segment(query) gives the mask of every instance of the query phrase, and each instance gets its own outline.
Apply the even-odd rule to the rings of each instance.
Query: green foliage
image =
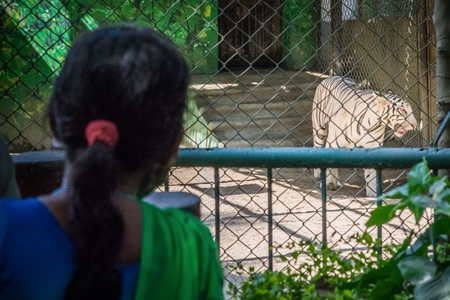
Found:
[[[54,72],[58,70],[68,51],[68,46],[70,41],[70,37],[68,30],[70,26],[70,22],[67,18],[64,8],[60,2],[56,0],[53,4],[43,1],[27,1],[27,5],[12,2],[4,8],[7,14],[14,24],[29,42],[38,54],[45,62],[50,69]]]
[[[250,280],[245,282],[241,290],[242,292],[241,299],[256,300],[269,300],[288,299],[290,300],[301,299],[300,296],[305,288],[302,276],[298,273],[292,274],[288,272],[284,273],[267,270],[263,273],[254,273],[250,276]],[[234,285],[230,284],[229,286],[235,299],[240,292]]]
[[[9,1],[8,5],[0,6],[0,34],[7,33],[1,37],[0,68],[0,122],[2,126],[2,133],[13,146],[11,151],[18,152],[39,148],[35,145],[43,145],[48,136],[45,117],[45,105],[50,96],[53,81],[59,70],[75,37],[82,32],[94,29],[99,26],[127,22],[134,22],[153,27],[171,38],[183,51],[194,72],[209,72],[216,71],[217,43],[217,25],[213,21],[217,15],[217,9],[211,0],[158,0],[94,1],[83,0],[75,1],[40,1],[34,0],[25,2]],[[212,147],[218,146],[218,142],[212,135],[194,101],[190,99],[185,117],[189,146]]]
[[[310,241],[302,241],[297,244],[289,244],[288,248],[296,249],[291,253],[291,258],[281,256],[282,261],[290,263],[283,271],[273,271],[267,270],[263,273],[257,273],[250,269],[250,276],[240,288],[230,284],[229,289],[230,293],[234,299],[265,299],[269,300],[276,299],[354,299],[359,296],[356,289],[351,288],[352,283],[362,279],[368,268],[376,268],[380,264],[378,251],[380,246],[379,242],[375,240],[367,233],[352,236],[351,240],[368,249],[364,252],[354,252],[345,256],[340,252]],[[391,254],[392,250],[389,246],[384,249]],[[237,268],[239,274],[244,274],[241,268]],[[299,262],[305,259],[311,262],[303,263]]]
[[[205,120],[201,115],[201,111],[199,110],[193,97],[190,97],[187,104],[186,110],[184,116],[184,122],[185,136],[181,143],[181,147],[190,148],[208,148],[219,147],[219,140],[214,137],[210,128]]]
[[[315,63],[314,59],[316,51],[316,19],[315,2],[310,0],[286,0],[283,5],[283,25],[284,29],[283,34],[283,48],[285,59],[285,64],[288,69],[300,69],[305,68],[310,69],[314,67]]]
[[[106,25],[128,22],[132,22],[152,27],[169,37],[172,41],[178,45],[185,55],[187,61],[194,73],[211,73],[217,70],[218,44],[218,32],[215,20],[217,16],[217,7],[213,0],[155,0],[133,0],[120,1],[116,0],[100,1],[78,0],[80,1],[67,1],[67,9],[74,26],[78,31],[91,30],[96,27],[95,23]]]
[[[426,208],[434,208],[435,214],[439,215],[450,216],[450,191],[448,178],[436,176],[432,176],[425,161],[414,166],[408,174],[408,182],[404,185],[392,190],[382,197],[386,199],[402,199],[395,205],[390,205],[379,207],[372,212],[369,220],[366,225],[369,226],[384,224],[395,216],[396,211],[408,208],[415,216],[416,224],[421,219]]]
[[[374,240],[367,231],[360,235],[353,235],[349,241],[365,247],[367,251],[353,252],[346,256],[341,252],[330,249],[325,245],[317,245],[310,241],[302,241],[296,245],[290,259],[282,257],[283,261],[290,262],[283,271],[266,271],[260,274],[250,270],[249,276],[240,289],[230,284],[229,290],[234,299],[389,299],[410,299],[427,300],[450,299],[450,287],[448,283],[450,279],[450,188],[448,179],[444,177],[432,176],[425,160],[412,168],[408,175],[407,183],[382,196],[380,200],[389,199],[399,199],[399,203],[377,207],[371,214],[366,226],[381,226],[396,217],[396,213],[408,209],[413,213],[418,224],[427,209],[435,209],[435,221],[430,224],[422,234],[411,231],[410,235],[402,244],[382,245],[378,239]],[[309,258],[308,262],[304,262],[305,256]]]
[[[57,11],[57,3],[54,7],[46,3],[35,6],[32,1],[28,1],[26,5],[12,2],[0,9],[0,32],[7,34],[1,36],[0,67],[0,122],[2,126],[2,132],[8,141],[13,140],[13,151],[25,151],[30,150],[44,140],[47,135],[45,130],[38,123],[42,118],[46,100],[49,96],[50,92],[48,80],[52,80],[54,72],[60,67],[61,48],[63,44],[64,34],[58,29],[53,32],[39,30],[45,22],[49,25],[60,21],[55,15]],[[57,35],[57,34],[61,34],[61,42]],[[64,26],[60,23],[62,31]],[[37,18],[38,14],[42,18]]]

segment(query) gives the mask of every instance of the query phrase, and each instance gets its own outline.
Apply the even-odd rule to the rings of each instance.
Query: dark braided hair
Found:
[[[75,238],[77,267],[66,290],[65,299],[119,299],[122,291],[121,275],[115,267],[114,260],[121,248],[124,232],[124,224],[120,214],[110,201],[110,197],[123,177],[142,169],[143,165],[152,166],[140,186],[148,185],[167,162],[182,129],[182,116],[185,104],[189,73],[182,55],[171,41],[151,29],[126,25],[98,29],[81,36],[72,46],[61,72],[55,83],[54,90],[49,106],[49,115],[56,138],[66,145],[68,160],[73,164],[71,203],[69,216],[70,228]],[[88,147],[85,135],[85,127],[93,120],[106,120],[116,124],[120,138],[114,149],[99,140]]]

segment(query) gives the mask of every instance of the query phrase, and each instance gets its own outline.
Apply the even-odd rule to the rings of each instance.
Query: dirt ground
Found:
[[[242,168],[238,169],[223,169],[219,170],[220,186],[220,201],[216,211],[214,196],[214,170],[210,168],[177,168],[172,171],[169,182],[171,191],[185,191],[198,195],[201,199],[202,219],[211,230],[212,234],[216,236],[215,218],[217,212],[220,216],[220,257],[225,270],[226,281],[238,285],[247,276],[238,274],[232,268],[240,264],[247,270],[251,267],[263,272],[268,266],[269,245],[268,188],[266,170]],[[354,233],[362,233],[366,228],[365,224],[369,216],[369,212],[377,206],[373,200],[365,197],[363,170],[341,170],[341,181],[345,183],[339,190],[327,192],[326,211],[324,216],[319,185],[314,178],[312,169],[273,169],[272,198],[272,229],[274,246],[286,246],[291,243],[309,239],[320,242],[325,236],[330,247],[343,251],[343,255],[349,251],[365,251],[361,245],[344,243]],[[384,242],[403,241],[412,228],[416,228],[411,214],[404,214],[383,228],[382,238]],[[405,183],[405,173],[401,170],[385,170],[383,174],[383,189],[387,190]],[[273,250],[273,269],[281,269],[287,265],[279,260],[279,254],[288,255],[291,250],[282,247]],[[370,233],[376,238],[376,228],[371,228]],[[323,225],[325,221],[326,233],[324,236]]]

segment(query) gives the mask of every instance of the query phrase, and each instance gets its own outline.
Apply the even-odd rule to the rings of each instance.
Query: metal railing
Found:
[[[382,194],[381,174],[383,170],[395,168],[409,168],[426,159],[431,169],[439,169],[450,168],[450,149],[445,149],[385,148],[364,149],[360,148],[351,149],[311,148],[235,148],[231,149],[180,149],[177,167],[210,167],[214,168],[214,228],[216,241],[220,250],[221,240],[221,214],[220,205],[222,200],[219,173],[220,168],[238,168],[242,167],[257,168],[262,168],[266,170],[267,184],[267,246],[268,268],[273,269],[273,251],[274,247],[273,240],[273,215],[272,190],[273,178],[272,169],[277,168],[321,168],[321,195],[322,243],[328,243],[327,227],[327,191],[325,181],[325,168],[373,168],[377,170],[377,192],[378,196]],[[381,228],[377,228],[377,236],[381,238]],[[376,200],[376,205],[382,205],[382,201]]]

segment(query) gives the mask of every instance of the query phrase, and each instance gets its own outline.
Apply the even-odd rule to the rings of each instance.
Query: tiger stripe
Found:
[[[366,148],[383,147],[386,126],[391,127],[396,136],[400,137],[408,131],[417,128],[417,122],[412,111],[411,105],[403,99],[392,92],[381,93],[366,89],[360,89],[357,83],[347,78],[332,76],[322,81],[317,88],[313,101],[312,116],[313,135],[314,147],[321,148],[325,147],[336,148],[350,148],[359,147]],[[367,196],[375,196],[374,179],[374,170],[366,170],[365,176],[367,180],[366,192]],[[327,185],[329,189],[337,189],[338,171],[334,169],[327,171]],[[315,177],[320,178],[320,170],[315,170]]]

